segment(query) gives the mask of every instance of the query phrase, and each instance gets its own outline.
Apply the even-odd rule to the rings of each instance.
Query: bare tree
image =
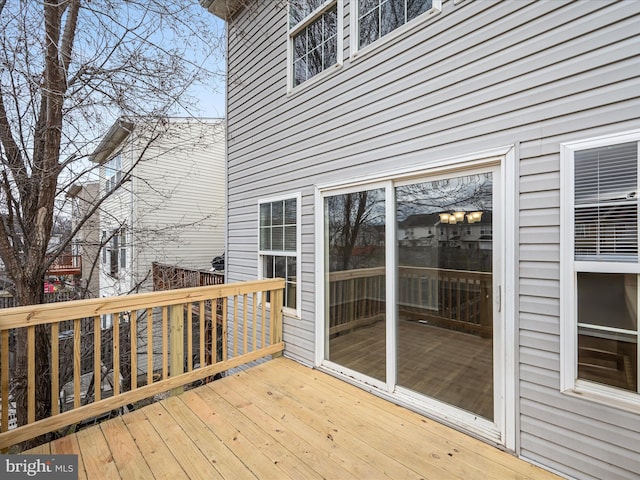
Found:
[[[83,222],[77,222],[70,235],[51,250],[49,243],[57,212],[57,202],[78,181],[88,177],[97,165],[87,161],[107,127],[120,117],[154,116],[160,118],[178,109],[189,112],[194,106],[194,100],[187,95],[190,86],[197,82],[209,82],[216,73],[206,69],[201,61],[223,51],[223,32],[216,30],[213,17],[191,0],[100,1],[74,0],[55,0],[41,1],[17,0],[12,2],[0,1],[0,158],[3,168],[0,174],[0,256],[15,287],[17,299],[21,305],[38,304],[43,300],[43,277],[52,260],[65,249]],[[26,423],[26,348],[17,348],[14,383],[19,425]],[[48,328],[38,327],[36,334],[36,376],[48,378]],[[36,418],[43,418],[50,410],[50,381],[39,381],[36,393]],[[16,338],[17,345],[26,345],[26,332],[21,329]],[[87,218],[101,206],[102,196],[87,213]]]

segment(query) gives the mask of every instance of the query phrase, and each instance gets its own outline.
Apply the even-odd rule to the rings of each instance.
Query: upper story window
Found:
[[[440,0],[353,0],[356,4],[358,49],[363,48],[425,13],[439,11]]]
[[[105,192],[109,192],[116,187],[117,184],[121,181],[122,177],[122,169],[121,156],[119,153],[104,164],[105,189]]]
[[[640,131],[627,134],[562,145],[563,199],[563,255],[570,268],[563,268],[563,335],[563,390],[579,390],[640,403],[638,378],[640,333],[638,316],[640,265],[638,254],[639,172]]]
[[[289,0],[289,38],[291,65],[291,88],[299,85],[340,62],[340,54],[341,35],[339,35],[341,21],[338,12],[342,3],[342,0]]]

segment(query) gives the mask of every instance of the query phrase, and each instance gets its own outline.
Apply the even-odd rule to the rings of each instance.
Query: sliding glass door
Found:
[[[504,258],[502,180],[501,167],[504,157],[497,157],[478,167],[444,169],[419,176],[389,178],[376,183],[323,190],[320,195],[321,232],[319,257],[324,270],[319,277],[321,292],[319,296],[324,302],[323,327],[318,329],[319,362],[325,367],[403,404],[456,424],[480,435],[505,444],[513,405],[509,373],[513,367],[508,352],[514,345],[506,343],[513,333],[503,319],[501,292]]]
[[[493,176],[491,172],[453,176],[395,186],[397,259],[395,268],[397,281],[396,324],[397,385],[417,393],[490,420],[494,420],[493,301]]]
[[[355,191],[324,197],[325,289],[325,359],[382,382],[386,382],[386,359],[387,351],[386,336],[387,326],[385,281],[387,270],[387,263],[385,251],[386,239],[385,188]]]

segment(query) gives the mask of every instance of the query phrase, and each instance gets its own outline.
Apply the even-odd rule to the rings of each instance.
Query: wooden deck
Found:
[[[60,439],[29,453],[79,453],[80,478],[97,479],[307,479],[450,479],[551,479],[560,478],[498,449],[390,403],[332,377],[283,358],[278,358],[233,376],[228,377]]]

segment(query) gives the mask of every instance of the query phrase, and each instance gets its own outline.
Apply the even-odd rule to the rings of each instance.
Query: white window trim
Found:
[[[560,350],[560,391],[565,394],[577,396],[601,404],[640,414],[640,394],[619,389],[584,380],[577,379],[577,308],[576,293],[577,271],[608,273],[623,273],[640,274],[640,263],[574,261],[574,188],[573,159],[576,151],[629,142],[640,142],[640,129],[617,134],[607,135],[560,144],[560,246],[561,250],[560,267],[560,333],[561,337]]]
[[[359,35],[358,6],[359,0],[352,0],[350,7],[350,58],[355,59],[365,55],[369,52],[391,43],[408,32],[418,28],[442,11],[442,0],[433,0],[431,9],[423,13],[396,29],[383,36],[359,50]]]
[[[295,310],[289,307],[283,306],[283,314],[289,317],[301,318],[301,202],[302,196],[300,191],[288,194],[281,195],[274,197],[264,198],[258,199],[258,204],[257,213],[258,217],[257,222],[257,234],[258,246],[257,250],[258,278],[264,279],[262,256],[266,255],[271,255],[294,256],[296,259],[296,305]],[[262,250],[260,247],[260,206],[265,203],[269,203],[281,201],[291,199],[296,199],[296,250],[294,255],[289,251]]]
[[[343,63],[344,35],[343,19],[344,15],[343,0],[326,0],[322,5],[312,12],[299,23],[293,27],[289,26],[290,18],[290,5],[287,1],[287,26],[288,30],[287,41],[287,94],[289,95],[305,89],[325,79],[341,68]],[[293,62],[293,38],[297,33],[315,20],[326,11],[336,5],[337,19],[337,49],[336,64],[324,70],[318,74],[296,86],[293,86],[294,73]]]

